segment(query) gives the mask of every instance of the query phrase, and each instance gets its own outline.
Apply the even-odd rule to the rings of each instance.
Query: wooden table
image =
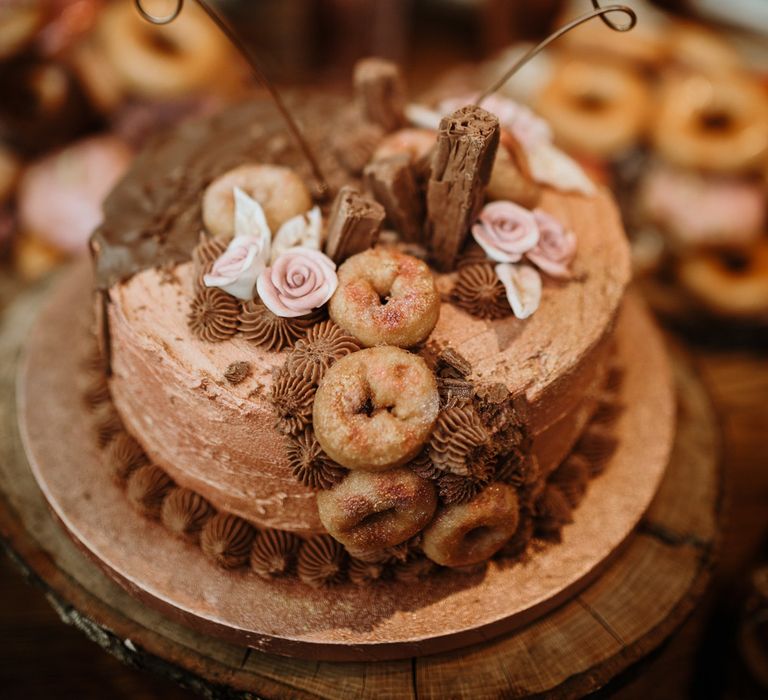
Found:
[[[96,697],[187,697],[186,692],[152,676],[135,672],[122,666],[71,629],[60,624],[38,591],[26,586],[5,561],[2,566],[4,575],[0,580],[0,682],[5,692],[4,697],[35,697],[53,691],[59,696]],[[760,518],[760,497],[764,498],[768,482],[758,458],[753,458],[768,425],[768,420],[763,414],[761,424],[755,420],[754,400],[745,400],[745,391],[754,397],[768,386],[768,369],[762,364],[762,374],[753,375],[756,359],[746,356],[723,356],[720,361],[702,352],[705,371],[716,379],[721,406],[738,407],[742,413],[728,413],[728,447],[747,465],[748,473],[736,472],[736,483],[745,507],[738,509],[737,523],[739,530],[734,530],[732,518],[724,553],[723,574],[717,575],[717,590],[730,592],[746,562],[756,557],[760,534],[765,530],[754,525]],[[717,625],[727,610],[712,596],[708,605],[688,623],[660,654],[642,664],[642,672],[627,672],[600,693],[614,697],[641,697],[652,687],[655,697],[678,697],[699,668],[720,683],[723,653],[733,647],[724,634],[705,646],[701,642],[708,625]],[[59,610],[65,620],[79,620],[72,610]],[[740,537],[740,528],[745,524],[750,530],[749,537]],[[753,446],[739,453],[740,439]],[[35,307],[34,295],[29,295],[29,309]],[[718,664],[705,663],[709,657],[717,657]],[[695,658],[700,651],[706,655],[703,660]],[[761,488],[749,488],[758,484],[763,479]],[[738,680],[744,676],[732,675]]]

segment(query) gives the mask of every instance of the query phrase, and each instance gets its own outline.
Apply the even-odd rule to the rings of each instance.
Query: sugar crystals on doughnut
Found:
[[[432,273],[423,261],[390,248],[378,247],[355,255],[345,261],[338,269],[338,287],[329,304],[329,314],[338,325],[354,336],[365,346],[394,345],[401,347],[412,347],[425,340],[435,327],[440,313],[440,299]]]
[[[329,368],[318,387],[313,404],[313,424],[317,439],[330,458],[347,468],[369,471],[380,471],[405,464],[416,456],[429,438],[438,415],[439,396],[435,377],[422,358],[395,347],[388,346],[365,349],[342,358]]]

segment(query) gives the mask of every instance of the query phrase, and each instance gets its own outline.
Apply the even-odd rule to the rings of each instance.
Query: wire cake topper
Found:
[[[637,15],[633,9],[624,5],[615,4],[602,7],[598,0],[591,0],[593,10],[576,18],[551,34],[524,54],[495,82],[475,99],[475,106],[480,106],[485,99],[498,90],[520,69],[550,44],[576,27],[593,19],[599,17],[603,23],[613,31],[626,32],[634,28],[637,22]],[[609,17],[610,13],[621,13],[627,17],[627,22],[623,24],[618,24]]]
[[[233,30],[227,21],[204,0],[195,0],[199,5],[246,60],[256,76],[258,81],[266,88],[307,160],[309,164],[318,189],[318,194],[322,199],[329,193],[329,187],[316,158],[310,146],[290,112],[276,87],[268,78],[254,55],[249,48],[238,36]],[[165,15],[159,16],[148,11],[144,6],[145,0],[134,0],[135,6],[141,17],[152,24],[160,26],[173,22],[182,12],[184,5],[184,0],[175,0],[175,4],[171,12]]]

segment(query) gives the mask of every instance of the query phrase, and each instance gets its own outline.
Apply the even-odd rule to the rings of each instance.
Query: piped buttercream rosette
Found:
[[[530,210],[510,201],[493,201],[484,207],[472,229],[472,236],[490,259],[496,263],[495,270],[497,278],[505,288],[507,299],[516,318],[525,319],[535,312],[540,303],[542,292],[542,281],[540,271],[556,279],[566,280],[571,277],[570,266],[576,252],[577,242],[575,234],[563,226],[555,217],[540,209]]]
[[[234,188],[235,211],[235,234],[225,251],[214,261],[210,271],[203,279],[206,287],[216,287],[240,300],[251,301],[256,293],[266,307],[278,317],[291,318],[303,316],[320,307],[330,299],[338,284],[335,263],[321,251],[322,216],[318,207],[286,221],[273,237],[261,205],[239,188]]]

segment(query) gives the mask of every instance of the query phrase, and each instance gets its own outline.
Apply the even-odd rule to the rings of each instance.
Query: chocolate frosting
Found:
[[[480,461],[475,465],[472,476],[463,476],[449,473],[441,476],[437,481],[439,495],[444,504],[459,504],[468,502],[487,486],[491,482],[493,475],[492,466],[486,461]]]
[[[108,383],[105,374],[102,373],[93,378],[90,382],[83,395],[83,399],[86,406],[89,410],[94,411],[104,404],[110,401],[111,398]]]
[[[147,464],[133,471],[128,478],[126,492],[129,501],[142,512],[149,517],[155,518],[159,517],[164,498],[174,486],[173,482],[165,472],[155,465]]]
[[[307,162],[289,134],[271,101],[261,99],[243,103],[220,114],[198,121],[188,122],[156,138],[139,156],[126,176],[104,202],[104,224],[92,235],[91,246],[95,260],[97,288],[106,289],[143,269],[189,260],[203,226],[201,211],[202,192],[211,181],[228,170],[247,162],[274,163],[294,168],[310,187],[314,184]],[[341,165],[332,145],[332,135],[338,130],[335,117],[346,100],[338,96],[297,93],[285,94],[285,101],[296,118],[303,123],[305,136],[312,146],[333,192],[343,185],[357,182]]]
[[[480,318],[492,320],[506,317],[511,315],[512,311],[506,296],[505,288],[498,278],[492,265],[487,263],[465,265],[460,268],[457,278],[451,293],[451,299],[455,305]]]
[[[194,274],[194,283],[196,292],[205,288],[203,277],[210,271],[214,262],[223,254],[227,247],[228,241],[223,238],[210,236],[201,232],[198,244],[193,250],[192,255]]]
[[[191,490],[184,488],[176,488],[171,491],[164,500],[161,511],[161,520],[165,527],[173,533],[185,538],[195,540],[199,537],[200,532],[204,525],[214,514],[214,509],[203,497]]]
[[[276,428],[285,435],[297,435],[311,422],[315,392],[315,387],[301,377],[292,374],[284,367],[279,371],[271,391],[271,400],[277,415]]]
[[[576,444],[574,452],[584,456],[590,465],[591,474],[595,476],[604,470],[617,447],[617,440],[610,428],[595,424],[590,424],[583,433]]]
[[[146,455],[140,444],[131,436],[127,433],[119,433],[110,444],[106,456],[107,463],[109,467],[113,472],[116,478],[120,480],[126,479],[133,471],[146,464],[148,460]]]
[[[240,306],[236,299],[220,289],[204,287],[196,293],[190,307],[189,317],[189,327],[193,334],[200,339],[209,342],[220,342],[234,335],[237,331]]]
[[[274,314],[260,301],[253,300],[246,303],[241,312],[239,319],[239,331],[244,338],[268,350],[277,351],[293,346],[296,341],[303,337],[312,326],[323,318],[325,311],[317,310],[306,316],[291,318],[279,317]]]
[[[433,572],[437,567],[432,561],[423,556],[419,556],[398,564],[394,568],[394,576],[396,580],[407,583],[414,583],[423,580]]]
[[[299,553],[297,571],[300,578],[303,582],[315,588],[319,588],[340,583],[344,580],[346,560],[347,556],[341,544],[330,536],[325,534],[315,536],[303,544]]]
[[[247,361],[237,361],[230,364],[224,373],[224,378],[231,384],[236,385],[241,383],[251,375],[253,371],[251,363]]]
[[[98,447],[103,449],[120,433],[124,430],[122,421],[119,415],[111,404],[98,418],[94,426]]]
[[[425,449],[406,466],[414,471],[417,475],[423,479],[432,480],[437,480],[444,472],[436,466],[430,457],[428,449]]]
[[[535,505],[535,528],[536,534],[543,537],[560,539],[562,527],[572,521],[572,509],[565,495],[556,486],[548,485],[538,500]]]
[[[565,460],[549,477],[548,482],[558,488],[566,498],[572,508],[576,508],[586,493],[590,474],[589,464],[583,456],[575,454]]]
[[[269,529],[259,533],[253,545],[250,562],[252,570],[265,579],[287,574],[292,567],[301,545],[301,540],[293,534],[285,531]]]
[[[355,338],[344,331],[331,320],[327,320],[308,328],[305,338],[298,341],[286,359],[285,368],[291,373],[298,376],[311,383],[317,384],[331,365],[336,361],[353,352],[360,350],[361,346]]]
[[[383,577],[386,571],[386,564],[380,563],[366,562],[358,559],[352,558],[349,563],[348,572],[349,579],[356,585],[361,586],[370,585]]]
[[[254,528],[244,520],[235,516],[223,513],[219,513],[208,520],[201,533],[200,544],[203,551],[208,557],[224,568],[236,568],[244,565],[248,562],[255,533]]]
[[[316,490],[329,489],[344,479],[348,471],[329,458],[323,450],[311,429],[307,429],[289,440],[286,450],[288,460],[295,478],[303,485]]]
[[[469,476],[486,469],[480,464],[488,459],[489,443],[489,435],[472,405],[452,407],[440,412],[429,446],[429,454],[435,466],[443,471],[463,476]]]

